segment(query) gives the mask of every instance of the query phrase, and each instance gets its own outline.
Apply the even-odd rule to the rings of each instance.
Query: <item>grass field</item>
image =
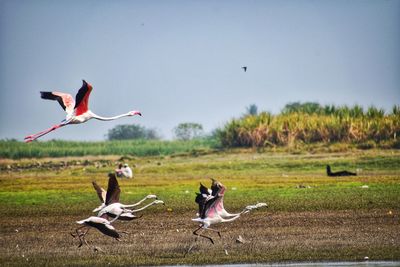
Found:
[[[0,200],[2,204],[0,211],[0,266],[36,265],[45,266],[64,265],[68,266],[119,265],[144,265],[277,262],[290,261],[362,260],[366,255],[372,260],[400,260],[400,150],[374,150],[327,153],[308,153],[292,154],[266,151],[259,153],[253,150],[232,150],[228,152],[145,157],[89,156],[84,157],[25,159],[18,160],[0,159]],[[68,234],[78,226],[75,221],[92,216],[91,210],[100,204],[90,182],[94,180],[106,187],[107,173],[113,170],[119,161],[125,161],[134,167],[135,178],[131,180],[120,180],[122,203],[135,202],[150,193],[156,194],[166,202],[166,206],[159,206],[143,211],[143,217],[132,222],[115,222],[115,228],[130,232],[119,242],[92,230],[86,238],[103,251],[95,252],[89,247],[77,248],[77,241]],[[194,239],[192,232],[196,226],[190,219],[195,217],[198,208],[193,201],[200,182],[208,185],[211,177],[219,179],[228,189],[225,199],[225,205],[228,211],[238,211],[248,204],[267,201],[269,208],[251,212],[234,222],[216,226],[222,233],[222,239],[215,237],[216,244],[212,245],[206,240],[199,240],[187,258],[182,256]],[[327,178],[325,171],[326,164],[330,164],[334,170],[346,169],[359,172],[357,177]],[[246,242],[242,244],[234,242],[240,234]]]

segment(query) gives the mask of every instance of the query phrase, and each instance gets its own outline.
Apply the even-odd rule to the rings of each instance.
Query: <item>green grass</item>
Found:
[[[135,179],[121,181],[123,201],[129,202],[151,193],[157,194],[168,202],[171,207],[177,210],[186,210],[195,208],[193,198],[200,182],[208,184],[210,178],[219,178],[228,188],[230,197],[225,200],[235,208],[256,201],[272,202],[271,209],[277,211],[387,208],[395,208],[400,201],[400,162],[399,151],[361,151],[354,153],[287,155],[283,153],[255,153],[250,150],[233,153],[220,152],[201,156],[147,157],[125,160],[134,167]],[[89,164],[87,166],[75,165],[60,169],[48,169],[36,168],[0,174],[0,201],[6,206],[20,206],[23,210],[27,207],[67,205],[79,206],[83,203],[93,206],[98,202],[90,182],[95,179],[106,188],[107,174],[114,166],[97,167]],[[346,169],[360,172],[357,177],[330,178],[326,176],[325,169],[326,164],[330,164],[334,170]],[[14,161],[11,166],[21,166],[19,161]],[[362,185],[368,185],[369,189],[361,189]],[[310,188],[297,188],[300,184]],[[182,203],[191,203],[183,206]]]
[[[13,159],[28,158],[61,157],[79,156],[116,155],[139,156],[146,156],[167,155],[183,153],[189,153],[196,154],[216,148],[218,145],[217,141],[210,139],[197,139],[189,141],[171,141],[149,140],[134,140],[112,141],[85,142],[56,140],[48,141],[38,141],[27,143],[11,140],[0,140],[0,158],[9,158]]]
[[[362,260],[365,255],[375,260],[399,260],[400,237],[398,220],[400,213],[400,150],[358,150],[330,153],[306,153],[294,154],[266,151],[259,153],[254,150],[234,150],[200,154],[187,153],[178,155],[135,157],[101,157],[4,160],[0,161],[0,200],[1,236],[5,240],[0,247],[0,266],[19,266],[29,264],[35,266],[103,266],[109,263],[114,266],[149,265],[256,263],[297,261]],[[116,222],[114,227],[131,232],[120,243],[91,230],[89,240],[103,249],[105,253],[96,253],[86,247],[77,249],[77,242],[68,233],[77,227],[75,221],[93,215],[92,210],[100,204],[91,183],[94,179],[105,188],[107,184],[107,174],[121,161],[127,162],[134,167],[134,180],[118,180],[121,188],[121,203],[135,202],[151,192],[166,202],[166,207],[160,206],[147,210],[142,218],[133,222]],[[241,210],[244,206],[261,202],[268,202],[269,208],[252,212],[233,223],[215,226],[223,232],[223,237],[213,246],[201,239],[188,257],[181,257],[193,240],[192,232],[196,226],[191,221],[198,209],[194,201],[195,194],[201,182],[208,186],[211,178],[216,178],[226,186],[225,207],[232,212]],[[330,164],[334,170],[346,169],[359,172],[358,177],[326,177],[325,164]],[[248,243],[239,245],[235,241],[238,235],[244,236]],[[224,249],[228,249],[230,255],[225,255]]]

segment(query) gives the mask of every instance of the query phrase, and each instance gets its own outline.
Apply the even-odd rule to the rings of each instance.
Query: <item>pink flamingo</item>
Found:
[[[112,117],[102,117],[97,115],[90,111],[88,107],[89,97],[92,90],[92,85],[83,80],[83,84],[76,95],[75,101],[70,94],[63,93],[59,92],[40,92],[42,99],[56,100],[67,113],[66,118],[59,124],[57,124],[48,129],[32,135],[29,135],[24,138],[25,142],[31,142],[44,135],[61,127],[65,126],[69,124],[78,124],[83,123],[93,118],[98,120],[107,121],[113,120],[128,116],[141,115],[140,111],[130,111],[130,112]]]
[[[223,203],[223,199],[226,189],[226,187],[221,183],[213,179],[212,178],[212,183],[211,190],[204,186],[205,185],[200,184],[200,193],[196,193],[197,195],[195,201],[199,206],[198,218],[192,219],[192,221],[199,222],[200,226],[192,233],[196,236],[195,242],[199,236],[208,239],[213,245],[214,243],[212,238],[208,236],[198,233],[201,230],[210,230],[218,233],[219,237],[221,237],[220,231],[210,228],[211,225],[223,222],[229,222],[233,221],[237,219],[243,214],[247,213],[252,210],[262,207],[266,207],[268,205],[265,203],[259,203],[255,205],[251,205],[247,206],[240,212],[235,214],[231,214],[227,212],[224,208]],[[185,255],[193,248],[194,243],[188,250]]]
[[[137,218],[133,213],[141,211],[153,205],[160,204],[164,204],[164,201],[158,200],[156,195],[148,195],[137,203],[128,205],[121,204],[119,201],[120,193],[121,191],[118,182],[114,173],[109,173],[109,178],[107,191],[100,187],[96,182],[92,182],[100,200],[102,201],[102,204],[97,208],[92,211],[95,212],[99,212],[97,217],[101,217],[105,214],[110,217],[114,218],[114,220],[119,219],[128,221]],[[134,210],[128,209],[139,205],[147,199],[157,199],[152,202],[146,205],[141,208]]]

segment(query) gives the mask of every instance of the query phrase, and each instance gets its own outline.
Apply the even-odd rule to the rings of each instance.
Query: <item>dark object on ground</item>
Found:
[[[355,173],[344,170],[345,171],[332,172],[331,169],[330,165],[327,165],[326,170],[327,168],[327,175],[330,176],[334,177],[335,176],[356,176],[357,174]]]

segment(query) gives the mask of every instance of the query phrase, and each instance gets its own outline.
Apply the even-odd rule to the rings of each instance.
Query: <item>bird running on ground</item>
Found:
[[[200,193],[196,193],[195,201],[199,206],[199,210],[197,218],[192,219],[192,221],[200,223],[199,227],[192,233],[196,236],[195,242],[199,236],[208,239],[213,245],[214,243],[213,238],[198,232],[208,230],[212,231],[217,232],[218,236],[221,237],[220,231],[210,228],[211,225],[224,222],[229,222],[233,221],[237,219],[243,214],[248,213],[249,211],[263,207],[267,207],[267,203],[259,203],[255,205],[250,205],[245,207],[241,212],[233,214],[228,213],[225,209],[223,203],[223,199],[225,194],[226,188],[223,184],[213,179],[212,180],[212,185],[210,190],[202,184],[200,184]],[[193,245],[191,245],[185,255],[190,251]]]
[[[126,205],[119,202],[120,194],[121,191],[118,182],[114,173],[110,173],[109,176],[107,192],[102,188],[94,181],[92,183],[102,204],[100,206],[93,210],[93,212],[98,212],[98,216],[100,217],[106,214],[111,217],[116,219],[125,220],[132,220],[137,218],[133,213],[141,211],[153,205],[160,204],[164,204],[163,200],[158,200],[156,195],[148,195],[144,198],[138,202],[134,204]],[[137,206],[144,202],[144,201],[148,199],[155,199],[154,201],[146,205],[141,208],[134,210],[129,209]]]
[[[67,113],[66,118],[60,123],[53,126],[45,130],[35,134],[29,135],[24,138],[25,142],[31,142],[46,134],[59,128],[71,124],[78,124],[83,123],[93,118],[98,120],[107,121],[118,119],[123,117],[130,116],[141,115],[140,111],[132,111],[119,115],[112,117],[102,117],[96,114],[89,110],[89,97],[92,90],[93,86],[84,80],[83,79],[83,84],[76,95],[75,101],[70,94],[58,92],[43,92],[45,91],[40,92],[42,99],[54,100],[58,101],[61,106]]]
[[[83,241],[86,245],[90,246],[89,245],[85,238],[87,233],[91,229],[90,227],[96,228],[97,229],[102,233],[105,235],[112,237],[119,241],[120,241],[121,234],[114,228],[111,224],[115,219],[111,221],[108,220],[108,218],[107,214],[104,214],[104,215],[100,217],[94,216],[89,217],[89,218],[83,220],[77,221],[77,223],[83,225],[79,227],[75,230],[76,234],[72,233],[71,234],[75,239],[77,236],[80,242],[78,246],[79,247],[83,246]],[[82,228],[87,228],[86,231],[82,232]]]

